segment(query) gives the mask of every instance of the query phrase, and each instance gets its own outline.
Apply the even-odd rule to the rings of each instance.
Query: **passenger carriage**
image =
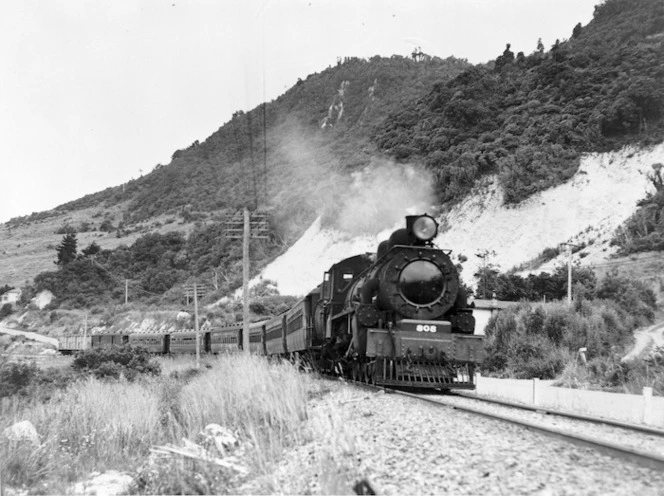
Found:
[[[170,335],[158,333],[141,333],[139,334],[133,334],[129,335],[129,343],[133,346],[140,346],[146,348],[149,352],[156,353],[167,353],[169,349]]]
[[[192,331],[186,331],[184,332],[178,332],[170,334],[170,342],[168,351],[171,353],[196,353],[196,332]],[[199,353],[205,353],[205,340],[202,334],[199,337]]]
[[[205,349],[210,352],[216,354],[237,352],[241,346],[242,340],[242,324],[239,324],[211,330],[205,334]]]

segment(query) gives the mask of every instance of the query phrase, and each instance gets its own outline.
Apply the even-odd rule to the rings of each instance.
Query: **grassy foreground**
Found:
[[[35,426],[40,438],[39,446],[24,442],[7,442],[4,438],[0,444],[0,472],[4,487],[28,489],[32,493],[42,494],[65,493],[75,481],[85,479],[92,471],[123,470],[132,474],[135,480],[134,492],[152,494],[195,493],[231,493],[248,478],[267,474],[289,446],[307,441],[303,424],[307,417],[307,398],[323,387],[314,376],[299,373],[296,366],[286,362],[272,362],[256,356],[233,355],[205,359],[200,369],[195,369],[193,358],[160,359],[162,376],[144,378],[131,382],[124,380],[101,380],[91,377],[80,378],[45,401],[42,395],[15,395],[2,399],[0,405],[0,432],[18,421],[28,420]],[[151,447],[168,445],[181,448],[185,440],[200,442],[199,433],[210,423],[219,424],[234,433],[241,445],[235,458],[250,474],[242,477],[231,470],[195,458],[150,456]]]

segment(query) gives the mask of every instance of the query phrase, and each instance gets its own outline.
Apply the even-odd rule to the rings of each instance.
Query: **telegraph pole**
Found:
[[[248,354],[249,350],[249,268],[249,255],[250,233],[250,216],[249,211],[245,206],[243,213],[243,351]]]
[[[197,285],[195,282],[193,286],[194,294],[195,321],[196,343],[196,369],[200,368],[200,336],[199,329],[198,310]]]
[[[487,297],[487,261],[488,258],[496,255],[496,251],[492,250],[485,249],[476,254],[476,257],[482,259],[482,269],[481,273],[482,281],[482,288],[477,287],[479,292],[480,288],[482,291],[482,298],[486,299]]]
[[[185,295],[187,299],[187,305],[189,300],[189,295],[193,296],[194,306],[194,317],[196,340],[196,368],[200,368],[200,331],[199,326],[198,303],[198,296],[204,296],[207,291],[205,285],[199,287],[195,281],[194,283],[185,285]]]
[[[572,304],[572,254],[573,256],[572,248],[580,246],[570,243],[561,243],[566,246],[568,258],[568,282],[567,286],[568,286],[567,296],[568,304]]]
[[[88,320],[88,314],[86,311],[85,318],[85,322],[83,336],[83,349],[87,349],[86,343],[87,343]]]
[[[249,354],[249,326],[250,322],[249,301],[250,251],[250,242],[251,238],[268,239],[268,233],[267,214],[263,213],[255,212],[252,215],[246,207],[244,207],[241,219],[238,213],[228,218],[225,233],[226,237],[233,239],[243,239],[243,345],[243,351]]]

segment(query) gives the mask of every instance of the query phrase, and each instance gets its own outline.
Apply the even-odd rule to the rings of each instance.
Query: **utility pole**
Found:
[[[568,282],[567,286],[568,286],[567,296],[568,304],[572,304],[572,254],[573,256],[572,248],[580,246],[570,243],[563,243],[561,244],[566,246],[568,258]]]
[[[249,267],[250,222],[250,216],[249,211],[245,206],[243,213],[243,282],[243,351],[247,354],[249,351]]]
[[[86,346],[87,341],[87,337],[88,323],[88,313],[86,312],[85,316],[85,320],[83,336],[83,349],[87,349],[87,344]]]
[[[194,292],[194,297],[195,319],[196,345],[196,369],[200,368],[200,337],[199,330],[198,309],[197,286],[195,282],[193,286]]]
[[[493,250],[489,250],[485,249],[475,255],[482,260],[482,267],[481,276],[482,288],[477,288],[482,290],[482,299],[487,299],[487,285],[488,281],[487,272],[487,259],[492,256],[496,256],[496,252]]]
[[[199,286],[195,281],[193,284],[187,284],[184,288],[188,306],[189,298],[192,295],[194,303],[194,317],[196,340],[196,368],[200,368],[200,331],[199,326],[198,303],[198,296],[204,296],[207,291],[207,287],[204,285]]]
[[[225,233],[226,237],[233,239],[243,238],[243,347],[243,351],[249,353],[249,321],[250,317],[249,306],[249,286],[250,264],[249,251],[251,238],[268,239],[268,233],[267,214],[255,212],[251,215],[249,211],[245,206],[241,220],[238,214],[228,218]]]

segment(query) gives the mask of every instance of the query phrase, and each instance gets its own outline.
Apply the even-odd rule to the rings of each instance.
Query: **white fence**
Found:
[[[493,397],[515,402],[546,408],[628,422],[664,428],[664,397],[652,397],[652,388],[644,386],[642,395],[627,394],[556,387],[552,386],[553,381],[502,379],[483,377],[477,373],[477,386],[474,394],[480,396]]]

